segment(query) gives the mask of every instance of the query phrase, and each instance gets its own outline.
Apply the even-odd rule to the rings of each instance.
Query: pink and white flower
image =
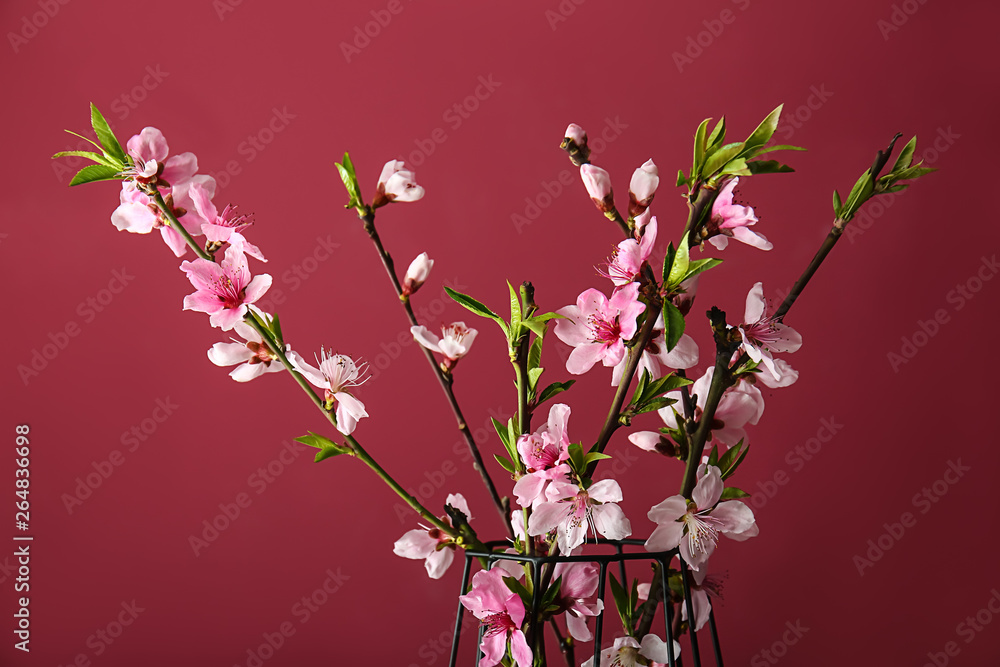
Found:
[[[625,342],[635,336],[638,328],[637,318],[647,307],[638,300],[639,283],[631,283],[615,292],[610,300],[597,289],[589,289],[580,294],[576,305],[567,306],[556,312],[566,318],[557,320],[554,332],[560,340],[574,348],[567,360],[566,367],[569,373],[578,375],[587,372],[599,361],[606,367],[614,367],[625,357]]]
[[[740,178],[734,177],[727,181],[713,203],[710,219],[707,228],[709,235],[706,239],[720,250],[726,248],[730,237],[749,245],[765,250],[770,250],[773,246],[764,236],[749,229],[750,226],[755,225],[758,221],[752,208],[733,204],[733,192]]]
[[[550,409],[547,423],[539,428],[534,434],[522,435],[517,442],[517,449],[527,469],[527,473],[520,478],[515,485],[513,491],[519,505],[526,507],[530,506],[543,495],[546,484],[553,479],[564,479],[570,472],[570,467],[564,463],[569,459],[568,447],[570,443],[567,430],[571,408],[564,404],[555,404]]]
[[[793,353],[801,347],[802,341],[801,335],[793,329],[767,314],[767,305],[763,297],[762,282],[757,282],[747,295],[744,322],[738,327],[743,341],[742,348],[753,362],[762,363],[776,381],[782,381],[782,371],[775,363],[771,352],[784,352]]]
[[[458,361],[468,353],[479,331],[466,327],[465,322],[454,322],[449,325],[442,325],[442,337],[440,338],[433,334],[423,325],[411,327],[411,332],[417,342],[426,349],[436,352],[445,357],[444,366],[448,369],[452,368]]]
[[[536,505],[529,519],[528,536],[544,535],[555,529],[557,534],[557,541],[560,552],[566,554],[584,543],[589,526],[608,539],[619,540],[631,535],[631,524],[617,503],[622,500],[621,488],[615,480],[605,479],[595,483],[585,490],[572,483],[554,480],[550,482],[545,492],[546,500]]]
[[[273,356],[270,349],[257,331],[245,323],[241,321],[235,324],[234,329],[246,342],[242,343],[235,341],[231,343],[217,343],[208,350],[208,356],[211,361],[218,366],[230,366],[239,364],[229,375],[237,382],[247,382],[263,374],[281,371],[284,367],[280,360]],[[286,353],[290,348],[286,345]]]
[[[586,163],[579,168],[581,176],[588,193],[598,208],[603,212],[609,212],[614,208],[613,195],[610,176],[608,172],[592,164]]]
[[[555,566],[553,573],[553,581],[561,579],[559,594],[554,601],[565,613],[565,619],[568,632],[575,639],[582,642],[591,641],[593,637],[587,625],[586,618],[599,615],[604,607],[600,599],[591,601],[597,591],[599,580],[599,570],[597,564],[590,562],[574,562],[570,563],[560,563]]]
[[[629,216],[633,218],[643,213],[648,207],[653,199],[659,184],[658,168],[650,158],[634,172],[630,182],[629,193]]]
[[[533,656],[521,628],[525,615],[524,605],[519,596],[508,588],[504,580],[506,573],[503,569],[495,568],[491,570],[477,572],[473,577],[471,592],[459,597],[460,602],[479,620],[484,628],[483,640],[480,646],[484,656],[480,661],[478,667],[492,667],[500,663],[507,652],[508,639],[510,646],[510,654],[519,667],[531,667]]]
[[[237,233],[242,239],[242,243],[246,253],[262,261],[267,261],[256,246],[249,243],[242,234],[243,230],[253,224],[252,214],[245,214],[237,213],[236,206],[227,205],[221,215],[212,201],[212,195],[202,182],[195,182],[190,185],[188,193],[194,204],[195,209],[204,221],[201,225],[201,230],[210,242],[217,243],[231,242],[231,237]]]
[[[125,174],[138,183],[169,187],[174,186],[193,177],[197,170],[197,158],[193,153],[187,152],[168,158],[169,148],[164,136],[157,128],[146,127],[138,134],[130,138],[125,147],[135,166]]]
[[[146,234],[158,228],[164,241],[177,257],[183,257],[187,250],[187,244],[184,238],[168,221],[163,213],[145,192],[139,189],[133,181],[124,181],[120,195],[120,204],[110,219],[117,229],[134,233]],[[197,212],[187,208],[191,205],[187,200],[187,187],[194,182],[204,182],[214,193],[215,181],[210,176],[197,175],[192,179],[184,182],[166,192],[163,198],[166,205],[171,208],[178,220],[192,236],[202,235],[201,226],[205,221]]]
[[[647,517],[658,525],[644,545],[649,552],[667,551],[679,547],[680,554],[693,570],[699,570],[716,549],[720,535],[746,532],[755,522],[753,511],[745,504],[736,500],[719,502],[724,486],[721,476],[721,470],[716,466],[701,465],[698,471],[699,478],[690,501],[680,495],[671,496],[649,510]]]
[[[397,555],[408,559],[425,560],[425,567],[430,578],[435,579],[441,578],[453,562],[455,547],[453,540],[438,528],[423,526],[419,529],[410,530],[395,542],[393,551]],[[464,513],[468,520],[472,519],[467,502],[461,494],[449,494],[445,503]],[[450,517],[446,514],[440,518],[451,526]]]
[[[430,259],[427,253],[423,252],[414,259],[410,264],[406,272],[402,288],[403,295],[409,296],[417,291],[427,279],[434,264],[434,260]]]
[[[764,411],[764,401],[761,392],[752,382],[741,380],[735,385],[727,389],[720,400],[715,413],[710,434],[711,440],[728,446],[734,445],[741,440],[749,443],[749,438],[745,429],[746,424],[757,424]],[[700,419],[706,402],[714,373],[714,367],[709,367],[703,376],[694,382],[690,389],[690,393],[697,396],[694,419]],[[681,389],[666,393],[666,397],[674,399],[676,403],[660,409],[658,413],[665,425],[671,429],[679,428],[677,414],[683,414]],[[629,439],[632,443],[648,451],[652,451],[659,442],[659,433],[646,431],[631,433]]]
[[[641,377],[644,371],[648,371],[652,380],[659,379],[662,375],[661,366],[674,369],[686,369],[695,366],[699,359],[699,352],[697,344],[692,337],[686,334],[682,334],[675,347],[667,352],[662,312],[660,313],[654,326],[653,334],[642,353],[636,371],[636,377]],[[612,386],[618,386],[627,365],[627,356],[623,358],[615,367],[612,376]]]
[[[325,390],[325,399],[328,404],[336,403],[337,430],[346,435],[351,435],[355,429],[359,420],[369,416],[363,403],[346,390],[352,387],[359,386],[365,382],[364,374],[367,368],[367,364],[358,365],[354,360],[347,356],[339,354],[332,354],[324,348],[321,352],[317,368],[309,364],[297,353],[293,351],[287,355],[294,369],[302,375],[314,386]]]
[[[272,277],[264,273],[251,279],[242,243],[234,243],[227,247],[224,259],[220,264],[201,258],[181,263],[181,267],[197,291],[184,298],[184,310],[193,310],[209,314],[212,326],[228,331],[244,318],[250,305],[259,300],[271,285]]]
[[[655,215],[646,226],[639,241],[631,238],[619,243],[606,270],[601,274],[611,279],[615,286],[620,288],[634,281],[639,274],[643,264],[651,256],[657,233],[657,223]]]
[[[646,634],[641,643],[634,638],[629,636],[617,638],[612,647],[605,649],[601,652],[600,667],[638,667],[644,665],[650,665],[659,666],[668,664],[669,658],[667,643],[654,634]],[[673,643],[673,653],[675,660],[680,654],[681,647],[676,639]],[[593,667],[593,657],[583,663],[583,667]]]
[[[378,208],[392,202],[412,202],[421,199],[425,193],[424,188],[417,184],[414,172],[406,168],[403,161],[391,160],[384,165],[379,179],[372,207]]]
[[[690,571],[690,584],[692,604],[695,620],[694,629],[697,633],[708,622],[712,607],[710,597],[720,597],[725,577],[715,574],[709,575],[706,570]],[[682,613],[682,620],[687,620],[687,610],[686,605],[681,605]]]

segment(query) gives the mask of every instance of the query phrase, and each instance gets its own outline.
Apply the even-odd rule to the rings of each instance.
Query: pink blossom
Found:
[[[197,290],[184,298],[184,309],[208,313],[212,326],[228,331],[244,318],[250,305],[260,299],[272,283],[271,275],[261,274],[251,279],[242,243],[228,245],[224,258],[220,264],[201,258],[183,262],[180,267]]]
[[[735,385],[727,389],[720,400],[716,410],[710,435],[711,439],[724,445],[731,446],[740,441],[749,442],[749,438],[745,429],[746,424],[757,424],[764,411],[764,401],[761,393],[752,382],[741,380]],[[709,367],[703,376],[694,382],[690,389],[690,393],[696,396],[694,420],[700,419],[706,402],[714,373],[714,367]],[[681,389],[666,393],[666,397],[674,399],[676,403],[660,409],[658,413],[665,425],[671,429],[679,428],[676,414],[683,414]],[[649,450],[653,449],[659,440],[659,434],[654,432],[638,432],[630,435],[629,440],[641,448]]]
[[[449,369],[468,353],[478,333],[475,329],[467,328],[464,322],[454,322],[449,325],[442,325],[442,337],[438,338],[422,325],[411,327],[411,332],[417,342],[426,349],[442,354],[445,358],[444,366]]]
[[[243,343],[234,340],[234,343],[217,343],[208,350],[208,356],[211,361],[218,366],[229,366],[240,364],[229,375],[238,382],[247,382],[263,374],[284,370],[284,366],[279,359],[272,355],[271,351],[258,332],[246,323],[240,321],[235,324],[234,329],[247,342]],[[286,345],[286,352],[291,348]]]
[[[611,211],[614,207],[612,187],[610,177],[607,171],[588,163],[580,166],[580,173],[588,193],[598,208],[603,212]]]
[[[600,667],[638,667],[644,665],[666,665],[669,661],[667,643],[654,634],[646,634],[641,643],[634,638],[629,636],[617,638],[612,647],[605,649],[601,652]],[[680,654],[681,647],[676,639],[673,643],[673,653],[675,660]],[[590,657],[581,667],[593,667],[593,657]]]
[[[629,193],[629,216],[634,218],[644,212],[652,201],[659,184],[658,168],[650,158],[634,172],[630,182]]]
[[[369,416],[363,403],[346,390],[352,387],[359,386],[367,380],[363,378],[368,364],[359,365],[347,355],[333,354],[322,348],[317,368],[307,363],[300,355],[293,351],[287,355],[294,369],[304,376],[314,386],[325,390],[325,399],[328,404],[336,403],[336,411],[337,429],[346,436],[352,434],[359,420]]]
[[[566,138],[570,139],[578,146],[583,147],[587,145],[587,135],[581,126],[574,124],[570,124],[567,128],[564,135]]]
[[[657,233],[657,222],[654,215],[645,228],[640,241],[630,238],[619,243],[611,260],[608,264],[607,271],[601,273],[613,281],[616,287],[622,287],[632,282],[639,275],[642,265],[651,256]]]
[[[408,559],[425,560],[425,567],[430,578],[437,579],[442,577],[453,561],[455,548],[453,540],[438,528],[423,526],[419,529],[410,530],[394,543],[394,554]],[[466,500],[461,494],[449,494],[445,503],[462,512],[468,520],[472,519]],[[447,514],[441,517],[442,521],[452,526],[450,518]]]
[[[738,326],[743,341],[742,348],[753,361],[764,365],[776,381],[782,381],[782,375],[772,356],[772,352],[794,352],[800,348],[802,343],[801,335],[793,329],[767,314],[767,306],[763,296],[762,282],[757,282],[747,295],[744,323]]]
[[[429,257],[427,253],[423,252],[414,259],[410,264],[406,272],[402,289],[403,295],[410,295],[416,292],[423,284],[427,279],[434,263]]]
[[[377,208],[392,202],[412,202],[421,199],[425,193],[424,189],[416,183],[414,172],[405,168],[404,161],[391,160],[384,165],[379,179],[372,207]]]
[[[565,610],[565,619],[568,632],[575,639],[582,642],[591,641],[593,637],[587,625],[586,618],[599,615],[603,609],[603,602],[599,599],[591,601],[597,590],[599,581],[598,566],[591,562],[573,562],[571,563],[560,563],[555,566],[553,573],[553,580],[558,580],[561,576],[561,583],[559,593],[554,602],[561,610]]]
[[[531,667],[533,656],[521,628],[525,615],[524,605],[519,596],[510,590],[504,581],[506,572],[498,567],[487,571],[479,571],[473,577],[471,592],[459,597],[460,602],[479,620],[484,628],[483,640],[480,646],[484,656],[480,661],[478,667],[492,667],[500,663],[507,652],[508,638],[510,643],[510,653],[519,667]]]
[[[557,481],[550,482],[545,493],[547,500],[536,505],[529,519],[528,536],[544,535],[556,529],[559,551],[565,555],[585,541],[589,526],[608,539],[616,540],[623,539],[632,533],[630,523],[617,503],[622,500],[621,488],[615,480],[605,479],[595,483],[585,490],[572,483]]]
[[[197,157],[189,152],[167,158],[169,150],[166,140],[158,128],[146,127],[138,134],[130,138],[125,146],[135,166],[125,174],[138,183],[166,187],[174,186],[193,177],[197,170]]]
[[[679,546],[680,554],[693,570],[699,570],[709,558],[717,547],[720,534],[739,533],[746,531],[755,523],[753,512],[747,505],[736,500],[719,502],[724,486],[719,467],[699,465],[699,479],[689,501],[681,495],[671,496],[652,508],[648,513],[648,518],[658,524],[645,544],[647,550],[653,552],[669,551]]]
[[[724,577],[716,574],[710,575],[703,569],[696,571],[691,571],[690,575],[691,579],[689,582],[691,591],[692,604],[695,620],[694,629],[697,633],[708,621],[712,608],[710,597],[721,597]],[[687,620],[687,610],[686,605],[681,605],[682,611],[682,620]]]
[[[626,356],[624,342],[634,337],[638,329],[637,318],[647,307],[638,300],[639,283],[632,283],[614,292],[610,300],[597,289],[589,289],[580,294],[576,305],[567,306],[556,312],[567,319],[558,319],[554,332],[560,340],[574,348],[567,361],[567,372],[579,375],[588,371],[600,360],[604,366],[614,367]]]
[[[243,237],[242,232],[253,223],[252,214],[243,214],[237,213],[236,206],[227,205],[221,215],[212,201],[212,195],[202,182],[194,182],[189,186],[188,193],[198,214],[204,221],[201,225],[201,230],[209,241],[215,243],[230,242],[231,236],[239,233],[246,253],[262,261],[267,261],[256,246],[252,245]]]
[[[652,219],[651,210],[647,208],[646,210],[634,217],[633,223],[634,227],[633,233],[636,238],[641,238],[645,228]]]
[[[659,379],[662,375],[660,366],[675,369],[686,369],[695,366],[699,359],[699,351],[696,342],[688,334],[682,334],[673,350],[667,351],[664,332],[663,317],[661,312],[654,326],[653,334],[642,353],[636,371],[636,377],[641,377],[644,371],[649,371],[651,379]],[[626,355],[615,367],[612,376],[612,386],[618,386],[626,368],[628,359]]]
[[[708,229],[710,235],[707,240],[720,250],[727,247],[729,236],[749,245],[765,250],[770,250],[773,246],[764,236],[748,229],[758,221],[752,208],[733,204],[733,192],[739,180],[737,176],[726,182],[713,203]]]
[[[550,408],[547,423],[539,428],[534,434],[522,435],[517,442],[517,449],[527,469],[527,473],[518,480],[513,490],[519,504],[523,507],[531,506],[537,498],[543,495],[545,486],[549,480],[564,478],[571,470],[565,463],[569,457],[568,447],[570,443],[567,431],[570,406],[563,404],[555,404]]]

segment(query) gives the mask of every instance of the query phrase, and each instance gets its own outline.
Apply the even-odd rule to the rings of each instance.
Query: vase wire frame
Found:
[[[489,570],[501,559],[531,564],[533,582],[540,582],[541,567],[546,564],[588,562],[598,564],[599,574],[597,597],[604,602],[604,609],[595,617],[593,665],[599,667],[603,635],[604,618],[608,605],[605,599],[608,567],[617,564],[623,587],[629,589],[625,566],[626,561],[646,561],[658,563],[662,572],[666,573],[672,560],[677,556],[680,566],[683,595],[688,619],[695,619],[687,566],[676,549],[664,552],[625,552],[624,547],[644,546],[644,540],[610,540],[599,538],[597,544],[613,546],[616,553],[569,556],[531,556],[498,552],[466,551],[460,595],[467,594],[473,559],[486,559]],[[668,576],[661,576],[661,590],[664,612],[664,625],[668,655],[667,667],[683,667],[681,656],[674,654],[673,605],[665,603],[669,598]],[[449,666],[456,667],[465,609],[459,601],[456,617]],[[542,594],[541,586],[535,585],[532,596],[532,606],[529,618],[528,643],[533,646],[532,639],[535,632],[544,630],[544,626],[535,627]],[[713,608],[706,626],[709,632],[716,667],[724,667]],[[691,628],[688,633],[690,646],[689,650],[693,667],[703,667],[696,632]],[[476,664],[482,656],[480,648],[484,636],[481,623],[478,630]],[[509,542],[487,542],[490,549],[507,547]]]

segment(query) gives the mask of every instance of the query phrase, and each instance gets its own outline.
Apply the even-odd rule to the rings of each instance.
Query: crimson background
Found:
[[[459,366],[458,393],[474,430],[485,425],[490,409],[510,414],[515,407],[500,333],[442,298],[443,280],[498,306],[506,301],[504,279],[534,281],[543,308],[560,308],[589,286],[605,287],[592,268],[610,253],[618,231],[595,211],[577,178],[520,231],[512,221],[569,165],[557,146],[567,122],[578,122],[597,137],[610,118],[621,132],[594,161],[611,171],[621,204],[631,170],[652,156],[665,176],[654,206],[663,239],[678,235],[685,211],[669,182],[676,168],[689,168],[691,134],[702,117],[725,115],[739,138],[779,102],[800,119],[778,136],[811,150],[787,156],[797,173],[748,179],[740,188],[776,249],[768,253],[732,245],[702,288],[699,304],[717,304],[738,321],[747,289],[761,279],[770,298],[791,285],[829,228],[831,189],[845,192],[895,131],[919,135],[918,151],[942,170],[899,197],[859,235],[842,241],[788,319],[806,340],[791,362],[802,374],[794,389],[767,393],[767,409],[737,483],[756,494],[761,537],[743,544],[724,541],[713,564],[730,574],[718,614],[728,665],[764,664],[762,654],[795,621],[810,629],[780,660],[786,665],[921,664],[956,640],[958,666],[997,665],[1000,637],[992,624],[966,644],[955,626],[984,607],[1000,583],[996,562],[998,507],[988,477],[1000,462],[991,421],[997,395],[991,367],[998,284],[992,280],[958,311],[947,293],[974,276],[1000,240],[991,210],[991,123],[997,118],[995,8],[987,2],[846,2],[564,3],[546,2],[411,2],[348,61],[341,49],[386,3],[67,2],[24,43],[10,40],[45,3],[9,0],[0,8],[5,99],[4,219],[0,247],[6,298],[3,428],[31,424],[31,654],[12,650],[13,574],[4,569],[3,664],[68,666],[81,652],[100,665],[247,665],[247,653],[287,620],[297,630],[266,664],[446,664],[435,644],[451,627],[459,567],[430,582],[419,564],[392,555],[392,541],[416,524],[356,461],[336,459],[316,465],[303,453],[258,495],[249,477],[277,459],[285,441],[324,424],[285,376],[238,386],[205,359],[205,350],[224,336],[179,305],[191,288],[158,238],[117,233],[107,220],[117,203],[117,187],[103,183],[71,190],[50,154],[76,145],[61,129],[86,129],[90,100],[101,106],[123,141],[147,124],[163,129],[173,152],[196,151],[203,171],[218,174],[233,159],[241,169],[215,198],[257,213],[252,233],[287,301],[279,310],[290,341],[303,352],[325,345],[375,361],[407,327],[374,254],[352,214],[331,163],[348,149],[369,197],[382,163],[395,156],[416,163],[425,201],[380,210],[382,237],[402,265],[426,249],[438,263],[415,305],[447,304],[429,324],[461,318],[482,330],[472,355]],[[372,414],[355,433],[375,456],[411,487],[458,467],[427,501],[438,508],[449,491],[467,495],[482,535],[501,535],[487,496],[454,445],[458,436],[421,355],[410,345],[359,392]],[[638,536],[649,534],[645,510],[677,489],[681,466],[634,450],[619,432],[610,449],[628,469],[625,506]],[[610,399],[607,370],[597,368],[570,393],[571,435],[593,440]],[[244,491],[253,503],[196,557],[188,539]],[[861,576],[854,559],[908,510],[918,523]],[[950,318],[911,361],[893,368],[887,357],[941,308]],[[82,504],[67,509],[64,496],[117,449],[125,460]],[[959,460],[971,469],[924,515],[910,500]],[[99,656],[88,639],[132,600],[145,611]],[[306,624],[292,614],[293,604],[322,585],[328,568],[347,580]],[[123,434],[152,415],[158,398],[179,406],[134,452],[122,445]],[[81,331],[36,377],[18,373],[70,321]],[[818,433],[824,418],[843,426],[798,472],[784,457]],[[476,90],[481,76],[500,84],[457,128],[443,114]],[[135,277],[91,322],[80,305],[106,288],[116,269]],[[267,126],[276,108],[294,116],[252,160],[240,144]],[[691,62],[674,61],[726,8],[736,17]],[[340,245],[297,287],[287,270],[314,254],[320,239]],[[567,378],[553,342],[547,351],[549,380]],[[771,499],[760,488],[777,469],[789,475]],[[448,137],[429,154],[414,154],[437,127]],[[0,480],[12,488],[12,452],[6,450]],[[704,322],[695,316],[703,353],[707,350]],[[131,110],[121,95],[145,97]]]

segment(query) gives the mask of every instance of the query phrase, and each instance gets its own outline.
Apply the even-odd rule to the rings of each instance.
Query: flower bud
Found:
[[[613,195],[610,176],[606,171],[591,164],[584,164],[580,169],[581,176],[587,190],[595,204],[602,212],[606,213],[614,209]]]
[[[571,124],[566,129],[564,140],[561,142],[560,147],[567,152],[574,165],[581,166],[589,162],[590,150],[587,144],[587,134],[579,125]]]
[[[651,202],[659,183],[658,169],[651,159],[634,171],[629,188],[629,216],[634,218],[646,210]]]
[[[651,216],[651,211],[647,208],[645,211],[639,214],[634,217],[634,235],[637,240],[641,240],[645,228],[655,216]]]
[[[389,160],[383,168],[377,186],[376,194],[372,205],[375,209],[394,201],[403,202],[410,202],[420,200],[424,195],[424,188],[416,184],[414,172],[405,168],[404,161]]]
[[[417,291],[427,279],[434,263],[428,256],[426,252],[417,256],[410,264],[405,275],[402,291],[404,296],[409,296]]]
[[[701,274],[697,274],[692,277],[682,282],[680,286],[681,292],[675,295],[672,299],[673,304],[679,309],[681,313],[685,316],[689,313],[693,304],[696,294]]]

